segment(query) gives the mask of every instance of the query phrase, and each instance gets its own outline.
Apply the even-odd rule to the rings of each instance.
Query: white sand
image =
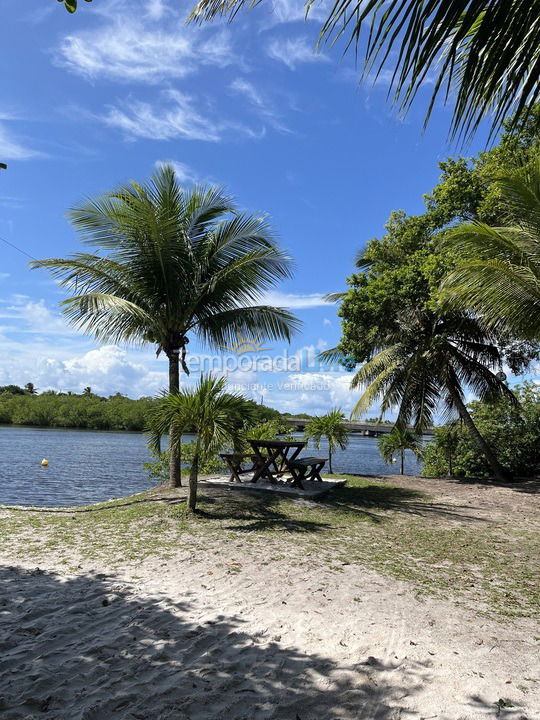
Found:
[[[532,621],[502,622],[484,619],[452,603],[433,599],[417,600],[411,587],[353,566],[344,566],[342,572],[333,572],[308,561],[298,564],[286,559],[265,564],[260,550],[241,542],[224,545],[221,556],[213,548],[193,559],[185,548],[168,560],[147,561],[132,574],[95,575],[90,565],[81,567],[78,575],[62,577],[48,572],[4,567],[1,571],[0,619],[0,718],[5,719],[89,720],[128,719],[153,720],[409,720],[466,720],[480,718],[505,718],[537,720],[540,716],[539,630]],[[514,706],[498,707],[499,700],[511,701]]]

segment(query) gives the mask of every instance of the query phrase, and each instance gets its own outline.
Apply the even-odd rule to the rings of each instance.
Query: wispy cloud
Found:
[[[25,160],[40,157],[45,157],[45,154],[30,147],[14,136],[8,129],[5,124],[0,122],[0,161],[11,160]]]
[[[232,91],[245,97],[261,118],[269,123],[272,127],[283,132],[291,132],[280,119],[280,115],[275,108],[252,83],[243,78],[238,77],[229,86]]]
[[[277,291],[273,291],[266,294],[262,302],[271,305],[279,307],[285,307],[295,309],[308,309],[318,307],[327,306],[331,303],[324,299],[324,295],[319,293],[305,294],[301,294],[285,293]]]
[[[220,141],[221,133],[214,123],[195,110],[192,98],[177,91],[170,90],[163,93],[168,102],[155,105],[137,100],[127,100],[123,107],[111,107],[107,115],[103,119],[106,124],[121,129],[129,138],[148,138],[158,140],[168,140],[179,137],[190,140],[201,140],[215,142]]]
[[[109,20],[98,29],[84,30],[68,35],[62,40],[55,61],[70,71],[92,80],[103,78],[121,82],[155,84],[167,79],[182,78],[197,71],[201,66],[216,65],[224,67],[239,61],[232,48],[230,31],[224,29],[210,34],[206,31],[183,27],[178,23],[162,23],[166,7],[161,3],[153,2],[144,18],[136,19]]]
[[[158,140],[168,140],[179,138],[212,142],[219,142],[226,133],[239,135],[249,138],[259,138],[261,134],[242,124],[221,118],[215,119],[201,113],[195,106],[196,99],[173,89],[162,92],[159,102],[154,104],[134,99],[127,99],[123,106],[111,106],[107,114],[100,119],[108,125],[122,130],[128,139],[144,138]]]
[[[294,70],[300,64],[305,63],[328,62],[329,58],[324,54],[316,52],[312,43],[305,37],[301,36],[294,38],[275,38],[271,40],[267,47],[267,53],[269,57],[286,65],[289,69]]]
[[[272,5],[271,24],[311,21],[320,22],[325,19],[332,4],[329,0],[321,0],[312,4],[308,14],[306,15],[306,0],[273,0]]]
[[[163,0],[148,0],[147,7],[147,15],[151,18],[155,20],[160,20],[165,14],[167,9],[165,4]]]

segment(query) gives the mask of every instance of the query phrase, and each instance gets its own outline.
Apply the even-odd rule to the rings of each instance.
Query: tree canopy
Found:
[[[503,173],[519,175],[525,168],[534,166],[538,151],[538,139],[534,131],[536,120],[540,115],[540,105],[534,108],[529,119],[519,124],[519,132],[513,135],[508,124],[497,146],[470,159],[450,158],[440,163],[441,175],[439,183],[425,197],[425,213],[409,216],[402,210],[393,211],[385,227],[386,232],[382,237],[369,240],[359,253],[357,259],[357,271],[348,278],[349,291],[341,295],[339,314],[342,319],[342,338],[339,346],[342,354],[351,356],[358,362],[366,362],[379,348],[387,333],[396,331],[399,312],[406,307],[433,313],[439,306],[441,280],[457,265],[457,253],[442,242],[450,226],[465,221],[477,221],[499,225],[508,220],[508,210],[497,181]],[[537,347],[502,335],[499,340],[507,360],[517,372],[535,355]]]

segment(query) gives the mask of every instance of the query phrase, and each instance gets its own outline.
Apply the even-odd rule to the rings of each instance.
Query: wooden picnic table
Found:
[[[293,476],[292,485],[302,488],[301,480],[299,480],[297,474],[291,471],[291,465],[307,443],[303,441],[250,440],[249,442],[258,461],[251,482],[256,482],[260,479],[266,479],[271,483],[276,483],[278,478],[289,472]]]

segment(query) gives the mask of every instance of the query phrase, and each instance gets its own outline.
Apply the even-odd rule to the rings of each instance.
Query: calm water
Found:
[[[150,458],[143,435],[137,433],[101,432],[2,426],[0,430],[0,503],[45,506],[66,506],[93,503],[127,495],[147,489],[152,485],[142,465]],[[398,467],[389,468],[380,458],[375,439],[352,435],[348,450],[337,452],[333,463],[335,472],[387,474]],[[419,465],[413,456],[407,453],[405,471],[411,475],[419,472]],[[41,468],[42,457],[49,461],[49,467]],[[320,454],[326,455],[326,448],[321,444]]]

